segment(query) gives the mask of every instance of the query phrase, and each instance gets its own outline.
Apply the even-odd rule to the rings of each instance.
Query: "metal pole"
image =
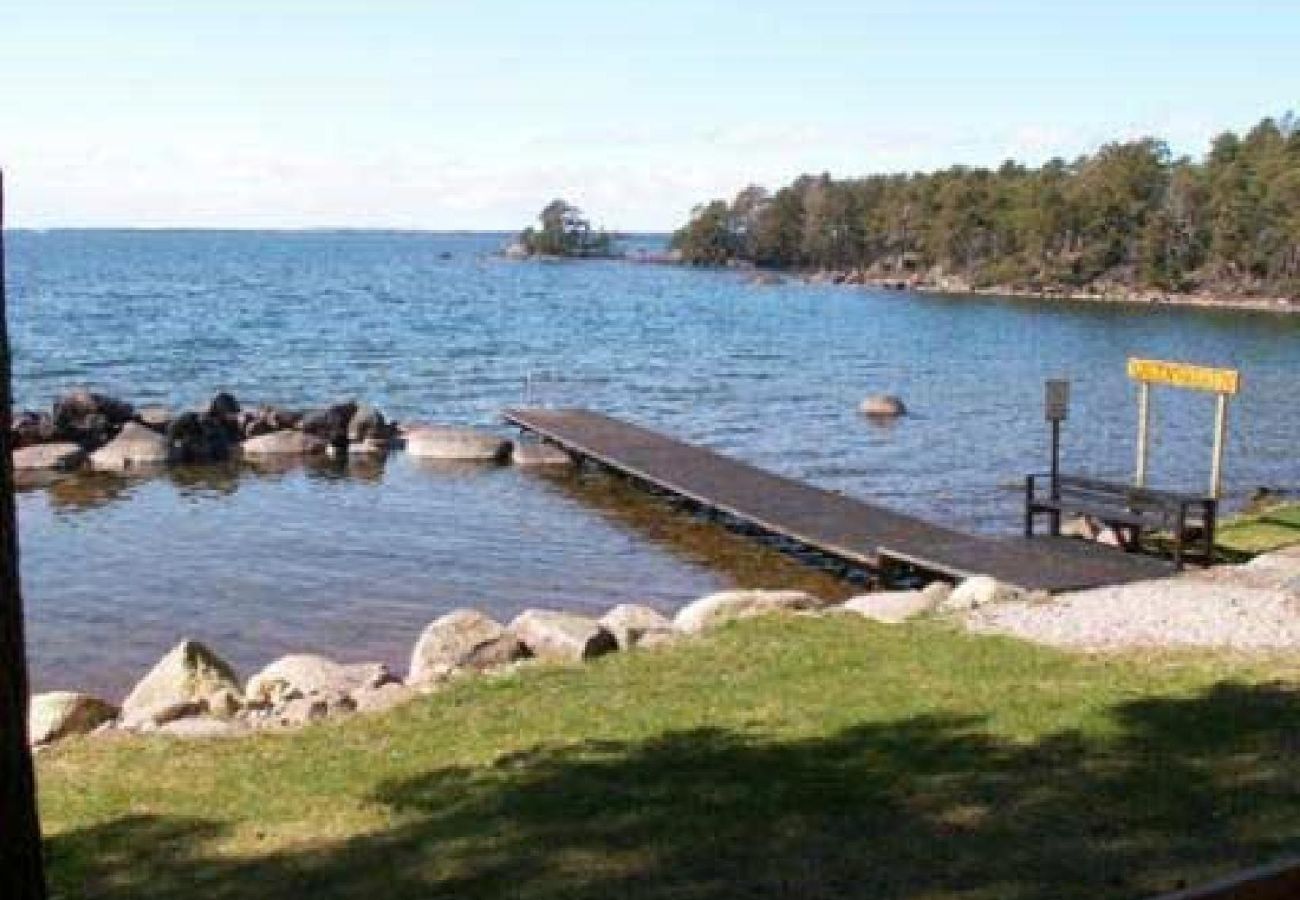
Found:
[[[1215,500],[1222,498],[1222,479],[1226,440],[1228,401],[1228,395],[1221,393],[1217,396],[1210,493]]]
[[[1141,381],[1139,391],[1139,415],[1135,480],[1136,486],[1141,487],[1146,485],[1148,450],[1148,439],[1150,416],[1150,384],[1145,381]]]
[[[0,875],[7,900],[44,900],[46,893],[32,759],[28,744],[28,714],[29,694],[18,558],[18,546],[11,450],[12,420],[9,346],[5,305],[3,222],[4,185],[0,171]]]

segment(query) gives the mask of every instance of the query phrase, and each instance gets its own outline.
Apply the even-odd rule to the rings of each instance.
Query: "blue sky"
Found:
[[[6,167],[12,226],[124,226],[515,228],[553,196],[571,198],[609,228],[660,229],[678,224],[694,203],[757,182],[775,186],[804,171],[852,174],[1076,155],[1112,138],[1157,134],[1179,151],[1199,155],[1213,134],[1300,106],[1300,2],[1106,1],[1060,3],[860,2],[590,2],[245,0],[148,2],[9,0],[0,5],[0,163]]]

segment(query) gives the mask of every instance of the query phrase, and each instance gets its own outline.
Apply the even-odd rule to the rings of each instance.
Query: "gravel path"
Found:
[[[982,607],[967,614],[967,626],[974,631],[1005,633],[1036,642],[1081,649],[1108,649],[1166,647],[1200,647],[1252,651],[1300,650],[1300,545],[1261,556],[1242,566],[1221,566],[1175,577],[1059,595],[1048,602],[1003,602]]]

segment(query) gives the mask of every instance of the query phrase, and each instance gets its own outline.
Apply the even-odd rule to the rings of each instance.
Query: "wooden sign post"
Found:
[[[1215,393],[1217,400],[1213,441],[1210,487],[1210,496],[1218,500],[1222,493],[1223,462],[1226,448],[1227,410],[1228,398],[1240,392],[1241,375],[1237,369],[1215,368],[1172,362],[1131,358],[1128,362],[1127,370],[1129,377],[1139,382],[1139,414],[1135,484],[1140,487],[1146,484],[1151,406],[1151,385],[1158,384]]]

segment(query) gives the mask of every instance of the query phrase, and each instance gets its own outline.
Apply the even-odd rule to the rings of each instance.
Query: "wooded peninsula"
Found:
[[[765,267],[851,274],[859,280],[895,279],[906,284],[965,290],[998,288],[1038,293],[1119,292],[1145,291],[1300,299],[1300,119],[1290,113],[1278,119],[1265,118],[1243,136],[1229,131],[1216,137],[1204,159],[1175,158],[1166,142],[1153,138],[1111,143],[1069,162],[1056,157],[1036,169],[1010,160],[994,169],[957,166],[929,173],[870,175],[856,178],[804,175],[773,193],[759,186],[746,187],[730,202],[719,199],[698,207],[672,240],[685,262],[704,265],[747,263]]]

